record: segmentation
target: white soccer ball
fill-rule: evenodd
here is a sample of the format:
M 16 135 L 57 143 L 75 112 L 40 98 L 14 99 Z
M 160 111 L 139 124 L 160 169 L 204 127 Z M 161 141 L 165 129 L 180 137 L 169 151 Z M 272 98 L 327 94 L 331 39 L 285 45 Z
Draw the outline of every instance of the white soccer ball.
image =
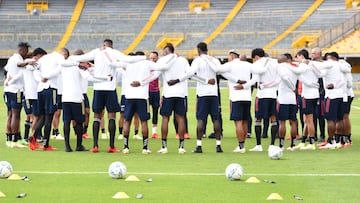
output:
M 115 179 L 119 179 L 124 177 L 126 174 L 127 170 L 126 165 L 121 162 L 118 161 L 111 163 L 109 167 L 108 172 L 109 176 Z
M 5 161 L 0 161 L 0 178 L 7 178 L 11 175 L 13 170 L 12 166 L 9 162 Z
M 236 163 L 232 163 L 230 164 L 226 167 L 225 174 L 227 179 L 232 180 L 240 180 L 243 175 L 243 169 L 241 165 Z
M 273 146 L 271 147 L 270 147 L 268 151 L 268 155 L 270 159 L 276 160 L 280 159 L 283 155 L 283 152 L 281 148 L 277 146 Z

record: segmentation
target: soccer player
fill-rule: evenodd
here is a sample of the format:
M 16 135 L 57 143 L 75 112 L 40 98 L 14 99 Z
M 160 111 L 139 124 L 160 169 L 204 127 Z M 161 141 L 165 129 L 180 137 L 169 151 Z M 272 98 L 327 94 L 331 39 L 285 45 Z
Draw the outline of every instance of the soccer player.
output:
M 54 114 L 53 120 L 52 123 L 53 130 L 52 131 L 52 138 L 58 140 L 64 140 L 64 137 L 60 134 L 59 130 L 59 126 L 60 118 L 62 110 L 62 86 L 63 88 L 62 81 L 63 83 L 61 75 L 62 72 L 60 72 L 60 74 L 58 78 L 58 89 L 56 97 L 57 97 L 57 104 L 56 102 L 57 109 Z
M 158 113 L 160 105 L 160 90 L 158 78 L 149 83 L 149 104 L 151 105 L 152 109 L 152 138 L 156 139 L 160 138 L 159 137 L 157 133 Z M 156 63 L 159 57 L 158 56 L 158 52 L 154 51 L 152 51 L 151 53 L 150 51 L 149 59 L 154 62 Z
M 119 128 L 119 134 L 118 139 L 121 140 L 125 137 L 123 136 L 124 116 L 125 106 L 126 100 L 125 95 L 126 89 L 126 85 L 127 81 L 125 75 L 125 71 L 121 68 L 117 69 L 116 68 L 116 73 L 117 77 L 115 78 L 121 78 L 121 88 L 122 86 L 121 92 L 120 109 Z M 134 116 L 134 134 L 133 139 L 138 140 L 142 140 L 142 136 L 138 135 L 139 123 L 139 117 L 137 113 L 135 113 Z M 131 52 L 127 55 L 131 56 L 135 56 L 135 53 Z
M 9 147 L 26 148 L 26 142 L 21 139 L 20 130 L 20 115 L 22 103 L 24 84 L 23 78 L 22 78 L 4 86 L 4 97 L 7 108 L 6 134 L 6 145 Z M 20 42 L 18 45 L 18 52 L 14 54 L 9 58 L 5 68 L 7 72 L 7 80 L 11 80 L 11 78 L 19 74 L 23 68 L 27 65 L 34 65 L 35 61 L 30 60 L 24 61 L 27 56 L 29 49 L 30 45 L 25 42 Z
M 340 136 L 339 136 L 343 129 L 343 125 L 344 109 L 343 103 L 345 80 L 342 72 L 351 71 L 338 62 L 339 56 L 336 52 L 328 53 L 328 60 L 320 65 L 318 64 L 314 64 L 315 69 L 314 73 L 323 78 L 324 85 L 325 89 L 325 96 L 326 100 L 325 105 L 325 117 L 327 121 L 328 131 L 328 143 L 325 145 L 320 147 L 320 149 L 332 149 L 341 147 L 340 140 Z M 336 139 L 336 143 L 333 142 L 334 135 Z
M 76 151 L 88 151 L 82 144 L 83 127 L 83 123 L 85 120 L 84 103 L 83 90 L 81 85 L 82 79 L 97 81 L 112 80 L 112 76 L 106 76 L 102 78 L 95 78 L 91 76 L 87 69 L 91 67 L 90 64 L 85 62 L 81 63 L 71 61 L 71 56 L 68 60 L 62 63 L 61 76 L 63 88 L 63 93 L 62 97 L 63 103 L 63 130 L 65 141 L 65 152 L 71 152 L 73 151 L 70 145 L 70 124 L 73 119 L 75 122 L 74 127 L 75 133 L 77 138 Z M 73 55 L 81 55 L 85 53 L 81 50 L 76 50 Z M 80 67 L 84 69 L 80 69 Z
M 218 97 L 217 86 L 208 83 L 204 84 L 204 83 L 197 81 L 197 106 L 196 110 L 197 126 L 197 146 L 195 150 L 192 151 L 195 153 L 202 153 L 202 142 L 205 120 L 210 113 L 212 119 L 216 142 L 216 152 L 219 153 L 223 152 L 221 145 L 221 128 L 219 119 L 219 106 Z M 195 58 L 192 63 L 190 70 L 186 72 L 183 76 L 175 80 L 171 80 L 169 84 L 175 84 L 185 80 L 196 75 L 202 78 L 208 78 L 215 79 L 218 72 L 227 72 L 221 69 L 219 60 L 216 59 L 208 55 L 208 51 L 207 44 L 203 42 L 199 42 L 197 46 L 198 53 L 199 57 Z
M 161 132 L 162 138 L 162 148 L 157 152 L 163 154 L 168 153 L 167 144 L 168 129 L 169 119 L 173 111 L 178 126 L 179 144 L 178 153 L 182 154 L 186 152 L 184 148 L 184 136 L 186 131 L 185 126 L 186 102 L 185 97 L 187 94 L 187 81 L 183 81 L 173 85 L 170 85 L 167 83 L 169 79 L 176 78 L 180 74 L 185 74 L 189 67 L 189 63 L 185 58 L 176 56 L 174 53 L 174 48 L 172 44 L 167 44 L 163 49 L 163 56 L 169 56 L 175 58 L 171 66 L 167 66 L 159 68 L 153 70 L 161 70 L 163 81 L 163 86 L 162 105 L 160 111 L 162 118 Z M 160 64 L 167 60 L 169 57 L 163 57 L 158 60 Z
M 258 78 L 258 84 L 259 88 L 257 93 L 255 105 L 255 117 L 256 119 L 255 124 L 256 146 L 248 151 L 263 151 L 261 144 L 261 133 L 262 129 L 261 124 L 262 119 L 270 119 L 271 131 L 271 143 L 269 147 L 273 147 L 278 129 L 276 118 L 276 108 L 277 88 L 280 81 L 277 71 L 277 66 L 278 64 L 276 59 L 272 59 L 265 56 L 264 50 L 260 48 L 252 49 L 252 57 L 254 61 L 253 66 L 253 76 L 256 74 Z
M 110 140 L 109 147 L 107 151 L 111 153 L 119 152 L 114 143 L 115 137 L 116 125 L 115 121 L 116 117 L 116 114 L 119 110 L 118 98 L 116 92 L 116 79 L 111 81 L 100 82 L 94 84 L 94 92 L 93 103 L 92 107 L 94 112 L 93 129 L 94 143 L 91 152 L 96 153 L 99 151 L 98 141 L 100 122 L 105 107 L 106 107 L 108 118 L 108 128 L 110 136 Z M 111 63 L 117 61 L 131 62 L 138 61 L 139 57 L 133 56 L 127 56 L 118 51 L 113 48 L 113 42 L 109 39 L 105 39 L 101 48 L 95 49 L 83 55 L 77 56 L 73 56 L 72 59 L 78 62 L 85 61 L 94 61 L 95 68 L 94 69 L 94 77 L 102 76 L 115 75 L 115 68 L 110 66 Z
M 296 54 L 296 59 L 299 63 L 299 69 L 304 68 L 305 70 L 300 76 L 299 80 L 302 84 L 302 105 L 304 124 L 303 134 L 302 138 L 301 143 L 295 146 L 290 146 L 294 148 L 289 148 L 289 150 L 293 150 L 297 149 L 304 150 L 315 150 L 316 148 L 314 144 L 315 140 L 314 114 L 319 97 L 319 83 L 318 85 L 319 76 L 317 76 L 312 68 L 316 65 L 325 65 L 320 62 L 314 61 L 309 61 L 309 53 L 306 49 L 302 49 Z M 309 145 L 305 146 L 306 140 L 309 136 Z M 308 63 L 309 65 L 305 64 Z
M 325 124 L 324 109 L 325 101 L 324 97 L 325 95 L 325 91 L 322 78 L 319 78 L 318 82 L 319 84 L 319 99 L 316 106 L 315 111 L 314 117 L 315 137 L 315 141 L 319 140 L 320 142 L 324 142 L 325 140 Z M 321 49 L 318 47 L 316 47 L 311 50 L 311 59 L 314 61 L 322 62 L 323 61 Z M 320 133 L 319 138 L 317 135 L 317 123 L 319 123 Z
M 225 69 L 229 69 L 229 71 L 222 74 L 228 80 L 229 86 L 229 95 L 231 104 L 230 109 L 230 120 L 233 120 L 235 125 L 235 130 L 238 141 L 238 146 L 232 152 L 239 153 L 246 153 L 245 145 L 245 141 L 248 130 L 248 120 L 250 115 L 251 101 L 251 86 L 257 81 L 254 77 L 251 81 L 251 74 L 252 64 L 240 60 L 239 56 L 240 56 L 239 52 L 234 49 L 229 51 L 228 56 L 228 62 L 222 66 Z M 244 85 L 242 81 L 246 81 Z
M 56 97 L 58 86 L 58 77 L 61 71 L 61 65 L 69 55 L 69 51 L 65 48 L 60 49 L 60 50 L 44 56 L 39 60 L 39 69 L 34 73 L 35 79 L 39 82 L 37 90 L 38 92 L 38 107 L 39 111 L 38 114 L 39 120 L 45 119 L 43 121 L 36 124 L 35 131 L 40 131 L 44 125 L 44 142 L 43 151 L 53 151 L 57 149 L 49 145 L 50 139 L 51 126 L 54 113 L 57 109 L 56 104 Z M 37 147 L 35 136 L 33 135 L 30 141 L 30 145 L 29 146 L 30 150 L 34 150 L 39 147 Z
M 140 119 L 142 131 L 143 139 L 143 147 L 142 154 L 149 154 L 152 152 L 148 147 L 148 124 L 147 122 L 150 118 L 150 114 L 148 110 L 148 105 L 149 89 L 148 85 L 154 78 L 150 79 L 152 75 L 156 75 L 156 72 L 151 72 L 152 67 L 157 64 L 149 60 L 145 59 L 132 64 L 116 63 L 112 63 L 112 67 L 124 68 L 126 69 L 125 73 L 126 81 L 125 87 L 126 85 L 125 99 L 126 97 L 125 106 L 125 110 L 124 115 L 125 119 L 124 126 L 124 147 L 122 151 L 124 154 L 128 154 L 130 152 L 129 145 L 129 132 L 132 119 L 135 113 L 138 113 Z M 144 56 L 145 54 L 139 50 L 136 54 L 138 56 Z
M 296 83 L 298 79 L 298 75 L 293 72 L 296 68 L 289 63 L 286 55 L 283 54 L 278 57 L 278 72 L 281 78 L 279 85 L 278 94 L 277 102 L 278 100 L 279 105 L 277 109 L 277 114 L 279 122 L 279 146 L 282 150 L 284 148 L 284 144 L 286 133 L 286 120 L 289 120 L 290 124 L 291 145 L 290 145 L 289 149 L 293 149 L 295 145 L 296 136 L 297 132 L 297 121 L 296 117 L 297 111 L 297 106 L 296 104 L 297 100 L 295 92 L 296 88 Z
M 354 94 L 352 86 L 352 76 L 351 72 L 349 73 L 344 73 L 344 75 L 346 82 L 346 87 L 345 92 L 346 92 L 345 96 L 347 100 L 344 101 L 344 126 L 342 144 L 346 147 L 350 146 L 352 145 L 351 134 L 351 122 L 349 117 L 351 106 L 354 96 Z M 351 65 L 344 60 L 339 60 L 344 66 L 351 70 Z

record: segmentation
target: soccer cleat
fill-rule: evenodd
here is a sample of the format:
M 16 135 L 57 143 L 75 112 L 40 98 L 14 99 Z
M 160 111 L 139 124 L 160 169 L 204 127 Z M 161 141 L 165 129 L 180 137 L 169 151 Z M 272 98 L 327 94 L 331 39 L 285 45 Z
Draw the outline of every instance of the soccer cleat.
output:
M 51 136 L 54 138 L 52 139 L 59 140 L 64 140 L 64 137 L 60 134 L 56 134 L 58 135 L 53 136 L 55 135 Z
M 353 144 L 350 142 L 346 142 L 344 145 L 344 147 L 349 147 Z
M 97 146 L 94 147 L 89 151 L 93 153 L 98 153 L 99 151 Z
M 297 149 L 293 148 L 296 146 L 290 146 L 285 150 L 291 151 L 295 151 Z
M 109 147 L 107 151 L 109 152 L 107 153 L 117 153 L 120 151 L 115 147 L 111 148 L 113 147 Z
M 202 147 L 201 146 L 197 146 L 195 150 L 191 151 L 194 153 L 202 153 Z
M 328 143 L 324 146 L 319 147 L 319 149 L 335 149 L 335 145 Z
M 46 147 L 44 145 L 43 150 L 44 151 L 55 151 L 58 149 L 56 148 L 55 148 L 49 145 L 50 146 Z
M 108 139 L 108 135 L 106 133 L 102 133 L 101 135 L 101 139 Z
M 204 135 L 201 137 L 206 138 L 206 134 L 202 134 Z
M 246 149 L 244 148 L 240 149 L 240 147 L 238 146 L 232 151 L 235 153 L 245 153 L 246 151 Z
M 184 148 L 179 148 L 178 151 L 179 154 L 183 154 L 187 152 L 186 151 Z
M 316 150 L 316 148 L 315 144 L 309 144 L 305 146 L 298 148 L 301 150 Z
M 39 149 L 37 148 L 41 148 L 39 144 L 37 142 L 35 138 L 34 137 L 30 140 L 29 145 L 29 149 L 33 151 L 34 150 Z
M 76 151 L 88 151 L 90 150 L 86 149 L 82 144 L 81 146 L 76 148 Z
M 141 140 L 144 139 L 140 136 L 136 134 L 133 136 L 133 139 L 137 140 Z
M 179 139 L 179 134 L 176 134 L 176 139 Z
M 82 136 L 83 139 L 89 139 L 90 138 L 87 133 L 84 133 Z
M 152 153 L 151 150 L 147 149 L 143 149 L 142 152 L 142 154 L 151 154 Z
M 263 149 L 261 145 L 256 145 L 255 147 L 249 150 L 250 151 L 260 152 L 264 150 Z
M 305 143 L 302 142 L 300 143 L 293 148 L 298 149 L 299 149 L 303 147 L 305 147 Z
M 65 152 L 72 152 L 73 151 L 70 147 L 66 147 L 65 150 Z
M 190 139 L 190 135 L 187 133 L 185 133 L 184 136 L 185 139 Z
M 218 153 L 222 153 L 223 151 L 220 145 L 217 145 L 216 148 L 216 152 Z
M 157 133 L 153 133 L 152 136 L 153 139 L 159 139 L 159 137 Z
M 319 147 L 321 147 L 327 145 L 328 143 L 329 142 L 325 141 L 319 144 L 316 145 Z
M 247 138 L 251 138 L 251 133 L 247 133 Z
M 166 148 L 161 148 L 161 149 L 156 152 L 162 154 L 167 154 L 168 153 L 168 149 L 165 147 Z
M 123 140 L 124 138 L 125 137 L 121 134 L 118 135 L 118 140 Z
M 124 148 L 122 151 L 123 154 L 129 154 L 130 151 L 129 148 Z

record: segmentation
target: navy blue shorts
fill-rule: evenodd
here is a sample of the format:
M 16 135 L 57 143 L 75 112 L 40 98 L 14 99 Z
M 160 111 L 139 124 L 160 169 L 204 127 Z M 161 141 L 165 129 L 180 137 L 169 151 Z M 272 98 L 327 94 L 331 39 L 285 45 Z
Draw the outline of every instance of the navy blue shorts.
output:
M 348 96 L 348 101 L 343 103 L 344 105 L 344 113 L 349 114 L 350 112 L 351 105 L 353 100 L 353 97 Z
M 108 90 L 110 91 L 102 90 L 94 90 L 93 102 L 92 104 L 93 112 L 96 113 L 102 113 L 103 109 L 106 107 L 107 112 L 110 113 L 115 113 L 120 111 L 120 107 L 118 101 L 116 90 Z
M 231 100 L 230 107 L 230 120 L 238 121 L 243 120 L 248 120 L 250 115 L 251 101 L 240 101 L 232 102 Z
M 174 110 L 174 113 L 179 115 L 184 116 L 186 112 L 186 103 L 185 98 L 178 97 L 174 97 L 168 98 L 163 97 L 160 111 L 160 115 L 169 117 L 172 113 Z
M 33 112 L 36 116 L 41 115 L 46 115 L 53 114 L 57 109 L 57 100 L 56 102 L 57 96 L 57 90 L 53 88 L 47 88 L 49 89 L 45 89 L 40 92 L 38 92 L 38 112 Z M 39 113 L 37 114 L 34 113 Z
M 218 120 L 220 119 L 219 112 L 219 104 L 218 97 L 216 96 L 203 96 L 201 97 L 197 96 L 196 113 L 196 119 L 199 120 L 206 120 L 208 115 L 210 114 L 210 115 L 213 120 Z
M 150 119 L 149 106 L 148 101 L 145 99 L 126 99 L 125 105 L 126 107 L 124 113 L 124 117 L 126 121 L 130 121 L 132 118 L 135 112 L 137 112 L 141 121 L 146 121 Z
M 160 106 L 160 92 L 149 92 L 149 104 L 154 108 L 159 108 Z
M 296 118 L 297 112 L 297 105 L 293 104 L 279 104 L 277 108 L 277 112 L 278 112 L 277 116 L 278 120 L 284 121 L 289 120 L 293 120 L 293 121 L 297 120 L 297 116 Z
M 84 100 L 84 104 L 85 108 L 90 108 L 89 98 L 88 98 L 87 94 L 83 94 Z
M 70 123 L 72 119 L 73 120 L 78 124 L 80 124 L 84 122 L 85 120 L 85 109 L 84 102 L 81 103 L 65 102 L 63 104 L 63 122 L 66 123 Z
M 328 120 L 334 121 L 338 120 L 342 120 L 344 115 L 344 111 L 343 98 L 339 98 L 333 99 L 326 98 L 325 105 L 325 118 Z
M 4 96 L 4 100 L 7 106 L 7 110 L 10 111 L 12 110 L 10 109 L 21 109 L 22 107 L 23 92 L 20 92 L 20 91 L 16 93 L 6 92 L 5 92 Z
M 126 101 L 125 95 L 121 95 L 120 108 L 120 112 L 123 113 L 124 113 L 125 109 L 125 105 Z
M 255 118 L 260 119 L 267 119 L 272 115 L 276 115 L 276 107 L 277 103 L 276 99 L 270 98 L 260 98 L 262 99 L 256 98 L 255 105 Z
M 23 105 L 26 115 L 33 114 L 35 109 L 37 111 L 38 111 L 37 108 L 37 103 L 38 103 L 36 99 L 24 99 L 23 101 Z
M 56 103 L 57 109 L 62 109 L 62 95 L 57 95 L 57 105 Z
M 302 106 L 303 114 L 307 115 L 312 114 L 316 113 L 315 112 L 315 110 L 317 105 L 318 99 L 305 99 L 303 96 L 302 101 Z

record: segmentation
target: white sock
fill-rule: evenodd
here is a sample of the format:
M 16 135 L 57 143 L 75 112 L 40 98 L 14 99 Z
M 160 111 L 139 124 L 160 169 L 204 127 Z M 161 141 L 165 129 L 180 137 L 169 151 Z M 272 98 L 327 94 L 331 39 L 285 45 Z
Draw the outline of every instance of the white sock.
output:
M 157 129 L 157 127 L 153 127 L 152 130 L 152 134 L 156 133 Z
M 216 145 L 221 145 L 221 140 L 216 140 Z
M 202 140 L 197 140 L 197 146 L 202 146 Z

